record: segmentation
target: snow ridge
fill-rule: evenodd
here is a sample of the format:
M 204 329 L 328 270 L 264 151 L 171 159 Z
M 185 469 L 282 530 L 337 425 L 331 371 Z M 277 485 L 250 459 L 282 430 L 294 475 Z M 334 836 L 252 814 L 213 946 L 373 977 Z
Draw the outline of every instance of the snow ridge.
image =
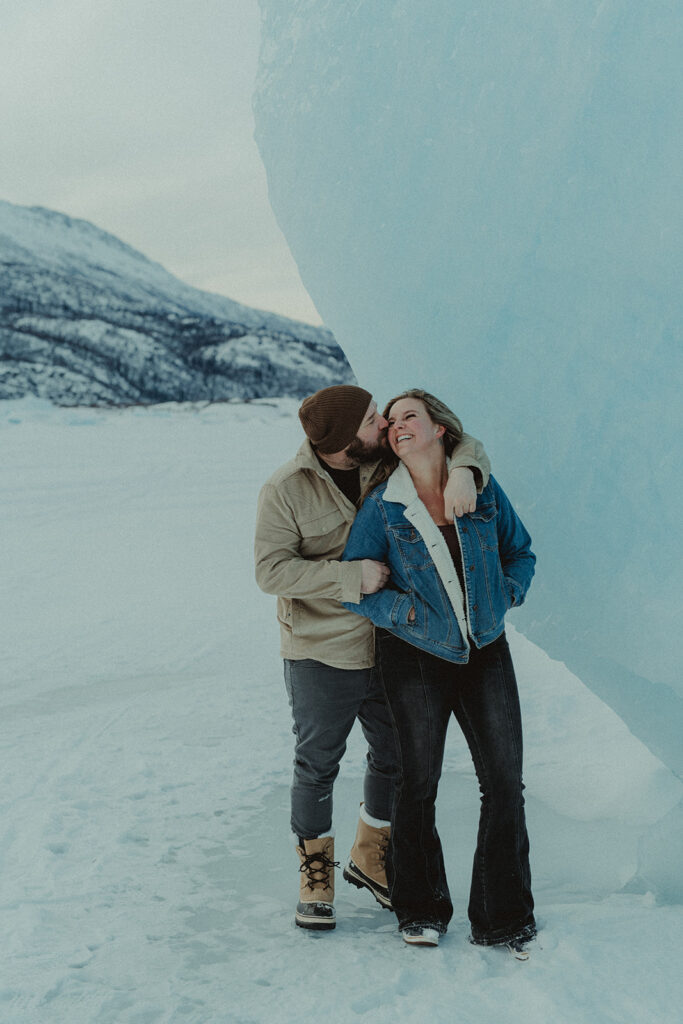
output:
M 60 405 L 120 405 L 174 401 L 220 400 L 280 396 L 302 396 L 323 386 L 355 380 L 346 358 L 329 331 L 252 308 L 184 284 L 159 265 L 114 236 L 87 222 L 42 207 L 18 207 L 0 200 L 0 398 L 41 397 Z

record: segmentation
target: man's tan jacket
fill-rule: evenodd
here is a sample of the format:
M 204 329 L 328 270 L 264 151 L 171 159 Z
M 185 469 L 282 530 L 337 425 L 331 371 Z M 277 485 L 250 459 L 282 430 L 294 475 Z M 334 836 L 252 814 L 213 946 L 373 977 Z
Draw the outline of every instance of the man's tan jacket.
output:
M 292 660 L 313 659 L 334 667 L 349 669 L 367 668 L 374 664 L 374 636 L 371 622 L 345 609 L 339 601 L 358 603 L 360 599 L 361 565 L 359 561 L 340 562 L 357 510 L 321 466 L 307 438 L 295 457 L 275 472 L 263 487 L 259 496 L 255 540 L 256 581 L 263 592 L 278 595 L 277 612 L 281 634 L 281 655 Z M 449 461 L 450 468 L 466 466 L 479 470 L 478 489 L 487 484 L 490 466 L 482 444 L 466 434 Z M 377 464 L 360 466 L 361 492 L 372 476 Z

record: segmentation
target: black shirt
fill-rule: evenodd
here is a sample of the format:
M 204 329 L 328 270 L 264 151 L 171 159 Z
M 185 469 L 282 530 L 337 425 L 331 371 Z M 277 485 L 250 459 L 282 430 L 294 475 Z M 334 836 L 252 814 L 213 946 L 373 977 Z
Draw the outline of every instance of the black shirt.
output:
M 316 451 L 316 456 L 322 468 L 326 471 L 348 500 L 356 507 L 360 497 L 360 470 L 358 466 L 351 469 L 341 469 L 333 468 L 324 461 Z
M 447 524 L 438 526 L 446 542 L 453 562 L 457 572 L 459 581 L 463 592 L 464 597 L 466 593 L 461 548 L 458 533 L 455 524 Z

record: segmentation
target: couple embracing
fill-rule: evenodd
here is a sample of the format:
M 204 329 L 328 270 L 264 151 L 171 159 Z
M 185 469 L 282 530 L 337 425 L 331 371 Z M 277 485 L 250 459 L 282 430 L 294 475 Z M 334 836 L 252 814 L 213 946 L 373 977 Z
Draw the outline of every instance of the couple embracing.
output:
M 505 611 L 523 602 L 535 569 L 530 537 L 490 470 L 482 444 L 465 433 L 459 420 L 438 398 L 414 388 L 389 401 L 381 415 L 370 393 L 359 387 L 334 385 L 306 398 L 298 412 L 306 437 L 295 458 L 271 476 L 259 495 L 255 547 L 257 584 L 277 596 L 286 689 L 292 713 L 295 748 L 290 820 L 299 860 L 300 888 L 295 920 L 299 927 L 320 930 L 335 928 L 333 786 L 352 726 L 358 718 L 369 747 L 357 834 L 342 874 L 347 881 L 372 893 L 381 905 L 394 911 L 403 940 L 411 944 L 436 946 L 453 913 L 434 812 L 450 713 L 456 717 L 469 746 L 483 797 L 468 909 L 473 943 L 507 946 L 521 959 L 535 934 L 522 780 L 522 729 L 516 681 L 504 630 Z

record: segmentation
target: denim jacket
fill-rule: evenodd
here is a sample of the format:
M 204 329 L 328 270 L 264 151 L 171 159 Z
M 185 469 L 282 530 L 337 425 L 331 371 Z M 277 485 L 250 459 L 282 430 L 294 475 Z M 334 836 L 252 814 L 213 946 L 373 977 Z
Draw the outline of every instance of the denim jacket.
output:
M 444 537 L 419 498 L 406 466 L 401 462 L 388 481 L 372 491 L 356 515 L 342 560 L 373 559 L 387 563 L 392 571 L 389 586 L 374 594 L 362 596 L 359 604 L 344 602 L 345 607 L 422 649 L 454 663 L 466 663 L 469 658 L 469 637 L 478 649 L 496 640 L 503 632 L 505 611 L 523 602 L 534 574 L 535 556 L 530 548 L 531 538 L 499 485 L 492 476 L 477 500 L 476 511 L 456 520 L 466 592 L 462 588 Z M 414 606 L 416 618 L 410 623 L 408 616 Z

